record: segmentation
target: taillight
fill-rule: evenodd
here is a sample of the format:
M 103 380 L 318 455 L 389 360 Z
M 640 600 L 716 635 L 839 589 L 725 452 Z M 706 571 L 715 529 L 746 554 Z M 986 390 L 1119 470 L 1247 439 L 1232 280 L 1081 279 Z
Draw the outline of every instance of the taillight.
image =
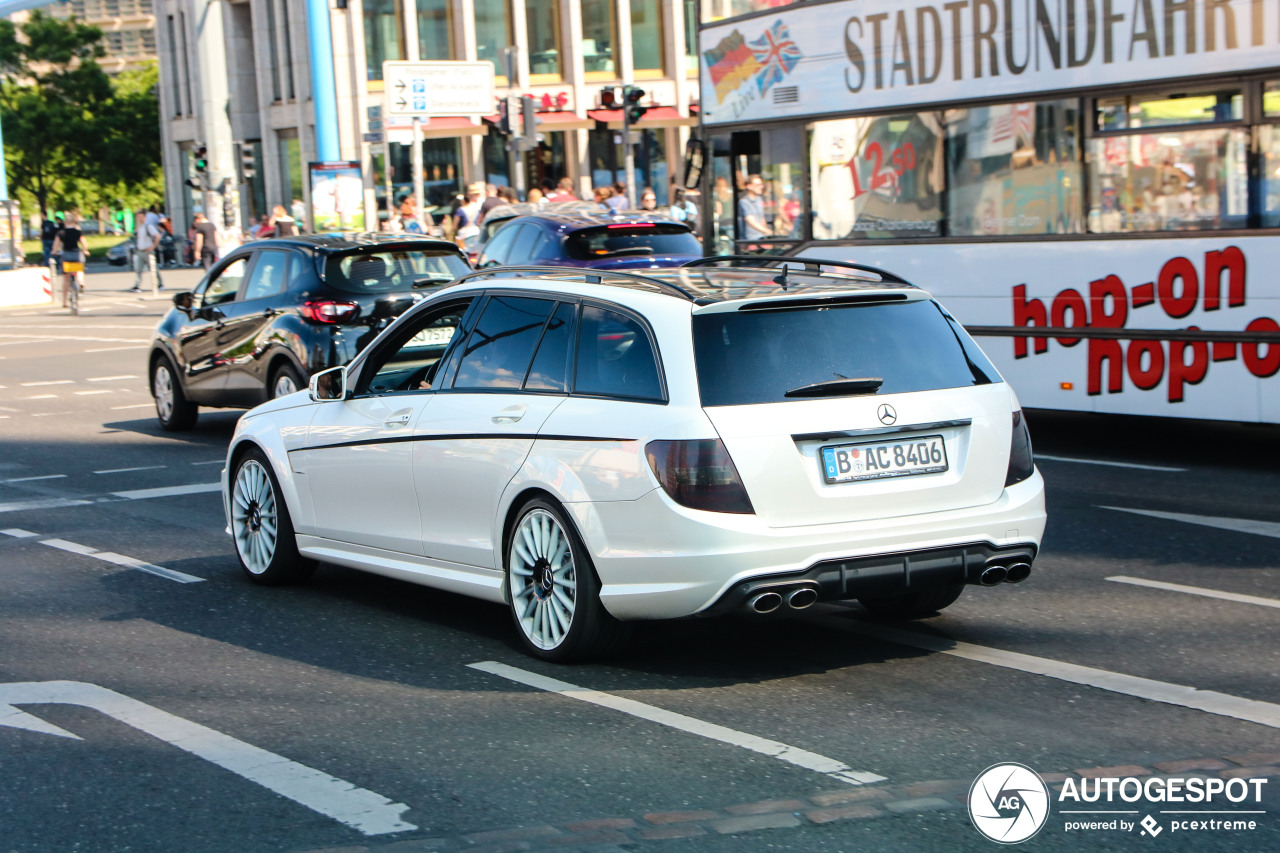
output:
M 754 514 L 754 510 L 734 464 L 722 442 L 718 439 L 700 440 L 655 440 L 646 445 L 647 459 L 659 482 L 668 495 L 679 504 L 690 508 L 716 512 Z
M 1009 486 L 1024 481 L 1034 473 L 1034 462 L 1030 436 L 1022 410 L 1012 412 L 1013 424 L 1010 456 L 1005 485 Z
M 306 301 L 298 308 L 301 314 L 307 321 L 324 324 L 342 324 L 353 320 L 359 312 L 359 304 L 353 303 L 325 300 L 321 301 Z

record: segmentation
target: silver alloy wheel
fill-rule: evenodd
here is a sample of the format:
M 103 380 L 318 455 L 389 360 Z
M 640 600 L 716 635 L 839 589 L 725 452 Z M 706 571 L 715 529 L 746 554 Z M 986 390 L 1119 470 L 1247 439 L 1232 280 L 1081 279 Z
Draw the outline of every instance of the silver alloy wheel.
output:
M 270 477 L 262 465 L 255 459 L 249 459 L 242 464 L 237 472 L 232 494 L 232 529 L 238 552 L 246 568 L 253 574 L 261 574 L 269 568 L 276 551 L 278 524 L 276 499 Z
M 273 390 L 273 398 L 283 397 L 296 392 L 298 388 L 291 374 L 287 371 L 282 371 L 276 380 Z
M 156 365 L 153 383 L 154 394 L 158 415 L 162 421 L 167 422 L 172 418 L 175 406 L 175 397 L 174 380 L 167 365 L 162 361 Z
M 567 536 L 554 516 L 546 510 L 538 508 L 525 515 L 514 533 L 509 556 L 511 595 L 518 621 L 527 638 L 540 649 L 551 650 L 562 644 L 572 624 L 576 608 L 577 580 L 572 550 Z

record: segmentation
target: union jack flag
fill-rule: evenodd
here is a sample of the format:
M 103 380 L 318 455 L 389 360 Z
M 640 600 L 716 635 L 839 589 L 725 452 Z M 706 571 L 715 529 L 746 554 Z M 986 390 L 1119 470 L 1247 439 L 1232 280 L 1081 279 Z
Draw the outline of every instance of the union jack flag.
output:
M 756 77 L 759 92 L 762 96 L 774 84 L 782 81 L 803 56 L 799 48 L 791 38 L 785 25 L 780 19 L 766 30 L 760 38 L 748 43 L 756 59 L 762 66 Z

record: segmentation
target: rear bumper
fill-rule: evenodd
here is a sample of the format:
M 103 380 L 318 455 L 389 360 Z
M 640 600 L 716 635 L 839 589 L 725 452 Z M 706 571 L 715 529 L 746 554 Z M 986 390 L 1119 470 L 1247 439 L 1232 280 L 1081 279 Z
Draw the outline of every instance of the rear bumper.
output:
M 1030 479 L 1005 489 L 999 499 L 988 505 L 951 511 L 863 521 L 784 528 L 768 528 L 755 516 L 693 511 L 673 503 L 660 488 L 635 501 L 566 504 L 591 554 L 602 584 L 601 601 L 614 617 L 629 620 L 675 618 L 721 611 L 754 582 L 775 583 L 812 577 L 824 597 L 839 599 L 855 597 L 861 592 L 884 594 L 957 582 L 957 565 L 966 573 L 983 555 L 1013 552 L 1034 556 L 1038 551 L 1045 524 L 1043 480 L 1037 471 Z M 956 560 L 955 549 L 970 549 Z M 938 558 L 922 559 L 930 551 Z

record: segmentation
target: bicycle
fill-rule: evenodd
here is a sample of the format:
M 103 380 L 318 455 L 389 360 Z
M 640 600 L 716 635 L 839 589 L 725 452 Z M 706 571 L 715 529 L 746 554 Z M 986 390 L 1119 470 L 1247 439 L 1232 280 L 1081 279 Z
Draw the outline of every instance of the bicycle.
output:
M 69 261 L 63 261 L 62 265 L 66 280 L 63 285 L 67 288 L 68 304 L 72 315 L 79 315 L 79 297 L 82 286 L 81 281 L 83 274 L 84 266 L 83 262 Z

